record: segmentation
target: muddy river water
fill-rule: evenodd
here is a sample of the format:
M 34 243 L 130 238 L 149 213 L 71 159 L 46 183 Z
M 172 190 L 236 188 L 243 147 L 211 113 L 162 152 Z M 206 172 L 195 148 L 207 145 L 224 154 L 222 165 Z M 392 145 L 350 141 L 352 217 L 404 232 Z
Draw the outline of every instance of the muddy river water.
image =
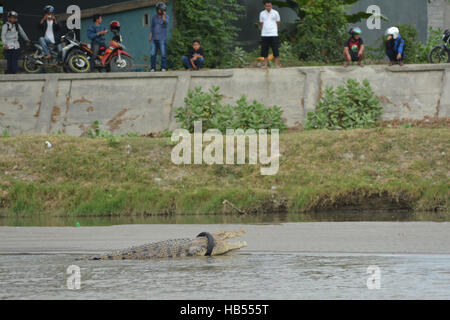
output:
M 258 299 L 450 299 L 450 222 L 320 222 L 309 223 L 199 224 L 184 225 L 176 224 L 126 225 L 94 227 L 0 227 L 0 299 L 235 299 L 239 300 Z M 152 261 L 93 261 L 86 258 L 98 254 L 165 239 L 192 237 L 203 231 L 235 230 L 245 228 L 248 247 L 224 256 Z

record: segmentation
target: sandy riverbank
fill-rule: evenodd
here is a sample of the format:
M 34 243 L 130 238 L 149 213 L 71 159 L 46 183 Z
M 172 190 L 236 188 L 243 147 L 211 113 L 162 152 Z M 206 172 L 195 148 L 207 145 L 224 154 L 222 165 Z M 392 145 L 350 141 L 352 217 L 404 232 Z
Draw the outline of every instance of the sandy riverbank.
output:
M 248 231 L 244 238 L 248 243 L 248 247 L 240 252 L 264 252 L 345 253 L 410 254 L 450 254 L 450 223 L 355 223 L 293 223 L 277 225 L 155 225 L 134 225 L 107 227 L 69 228 L 22 228 L 0 227 L 0 254 L 77 253 L 83 254 L 98 253 L 119 249 L 150 242 L 174 238 L 192 237 L 203 231 L 234 230 L 243 227 Z

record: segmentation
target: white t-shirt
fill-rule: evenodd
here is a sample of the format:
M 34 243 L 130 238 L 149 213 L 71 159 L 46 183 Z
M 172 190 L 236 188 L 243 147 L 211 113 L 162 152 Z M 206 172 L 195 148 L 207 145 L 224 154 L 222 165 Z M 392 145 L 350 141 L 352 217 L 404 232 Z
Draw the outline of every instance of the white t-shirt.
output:
M 51 43 L 55 44 L 55 39 L 53 31 L 53 20 L 48 21 L 47 19 L 47 29 L 45 34 L 45 38 L 48 39 Z
M 263 23 L 262 33 L 262 37 L 277 37 L 278 35 L 278 26 L 277 22 L 281 21 L 279 13 L 276 10 L 272 9 L 269 13 L 266 9 L 260 13 L 260 22 Z

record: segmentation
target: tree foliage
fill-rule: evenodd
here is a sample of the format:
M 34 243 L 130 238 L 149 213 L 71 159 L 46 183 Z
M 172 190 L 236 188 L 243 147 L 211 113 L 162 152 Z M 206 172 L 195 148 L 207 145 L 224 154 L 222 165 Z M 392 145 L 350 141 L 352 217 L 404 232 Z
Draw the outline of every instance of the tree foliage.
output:
M 200 40 L 202 46 L 205 53 L 207 67 L 221 67 L 229 57 L 233 48 L 239 29 L 233 24 L 244 13 L 245 7 L 240 5 L 238 0 L 184 0 L 182 1 L 175 1 L 174 7 L 174 11 L 176 27 L 173 32 L 172 38 L 169 44 L 169 63 L 173 68 L 181 67 L 181 57 L 187 54 L 191 46 L 194 39 Z
M 364 12 L 360 12 L 353 14 L 347 14 L 347 7 L 357 2 L 360 0 L 286 0 L 272 2 L 279 7 L 287 7 L 295 11 L 298 19 L 287 28 L 283 35 L 284 40 L 290 41 L 294 46 L 294 51 L 301 60 L 310 60 L 326 62 L 334 62 L 342 60 L 342 48 L 347 36 L 347 28 L 349 23 L 355 23 L 363 19 L 370 17 L 371 15 Z

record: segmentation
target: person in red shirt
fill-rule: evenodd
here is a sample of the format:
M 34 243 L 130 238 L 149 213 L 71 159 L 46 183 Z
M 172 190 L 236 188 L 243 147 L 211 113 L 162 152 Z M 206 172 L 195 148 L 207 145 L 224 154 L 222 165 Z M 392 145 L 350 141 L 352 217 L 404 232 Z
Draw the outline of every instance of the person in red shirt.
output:
M 353 62 L 358 62 L 359 66 L 363 67 L 362 62 L 364 58 L 364 48 L 365 48 L 363 39 L 360 36 L 362 32 L 360 28 L 350 28 L 349 34 L 352 36 L 346 41 L 344 51 L 344 56 L 346 60 L 344 66 L 347 67 Z

